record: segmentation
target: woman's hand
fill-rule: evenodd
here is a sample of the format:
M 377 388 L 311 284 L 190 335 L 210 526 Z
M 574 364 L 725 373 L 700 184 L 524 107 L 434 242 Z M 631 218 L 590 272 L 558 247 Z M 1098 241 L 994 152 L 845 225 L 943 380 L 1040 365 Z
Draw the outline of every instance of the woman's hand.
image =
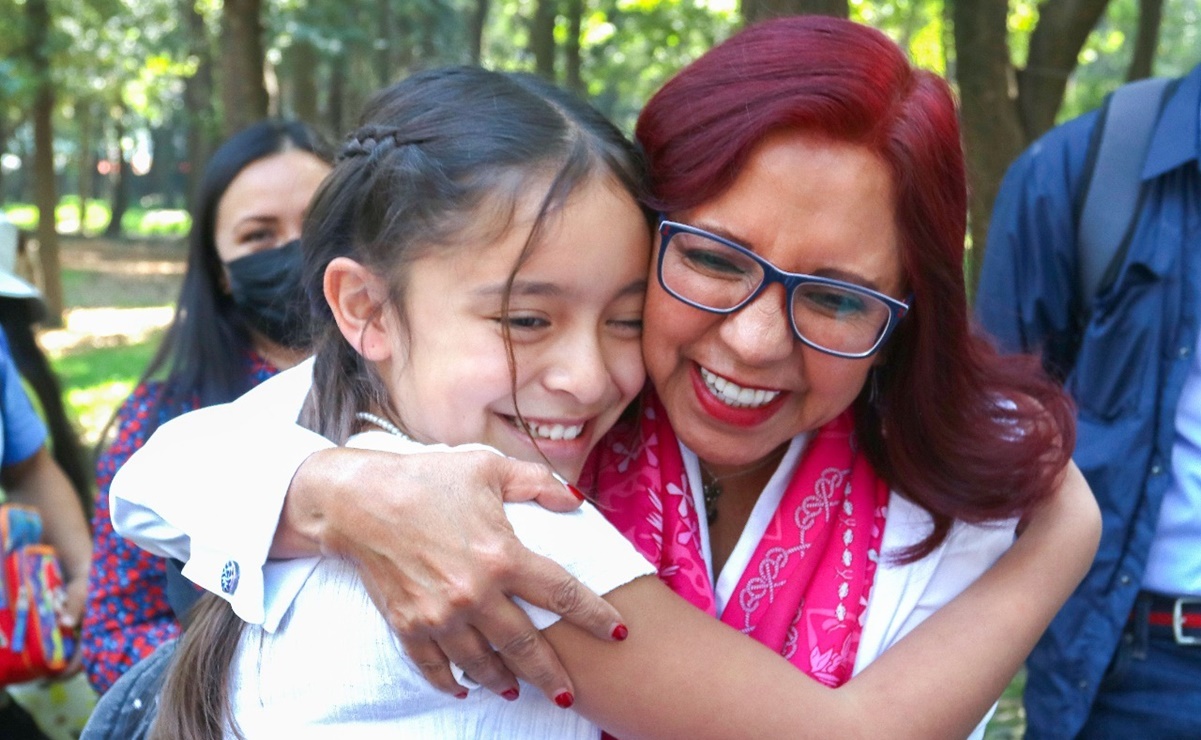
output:
M 371 596 L 425 676 L 437 688 L 458 696 L 464 691 L 451 674 L 449 660 L 465 670 L 470 677 L 505 698 L 516 698 L 514 672 L 552 697 L 573 689 L 570 679 L 554 651 L 511 597 L 551 610 L 598 638 L 611 640 L 622 621 L 616 610 L 553 562 L 527 550 L 514 536 L 500 501 L 535 501 L 553 511 L 570 511 L 581 502 L 542 465 L 512 460 L 485 452 L 434 453 L 406 455 L 340 448 L 316 452 L 301 466 L 291 484 L 272 554 L 278 558 L 311 551 L 315 542 L 323 553 L 354 561 Z

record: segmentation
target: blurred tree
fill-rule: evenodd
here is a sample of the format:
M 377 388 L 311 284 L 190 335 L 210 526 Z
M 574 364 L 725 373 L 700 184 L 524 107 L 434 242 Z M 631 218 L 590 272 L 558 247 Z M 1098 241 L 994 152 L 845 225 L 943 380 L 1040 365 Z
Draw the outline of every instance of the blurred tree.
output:
M 1049 0 L 1038 5 L 1037 18 L 1028 37 L 1025 65 L 1019 68 L 1013 64 L 1010 50 L 1009 5 L 1005 0 L 955 0 L 952 6 L 956 55 L 956 75 L 961 99 L 963 130 L 970 179 L 971 243 L 984 245 L 992 208 L 1002 177 L 1010 162 L 1032 141 L 1053 125 L 1068 82 L 1091 30 L 1103 13 L 1109 0 Z M 973 286 L 983 258 L 983 248 L 971 250 L 968 269 Z
M 129 205 L 130 171 L 129 154 L 125 145 L 127 139 L 126 112 L 124 106 L 119 103 L 110 110 L 110 119 L 113 126 L 115 158 L 115 164 L 112 168 L 112 196 L 110 202 L 110 219 L 104 233 L 107 238 L 115 238 L 121 236 L 124 217 Z
M 742 15 L 747 24 L 771 18 L 789 15 L 810 14 L 828 15 L 844 18 L 849 17 L 849 0 L 742 0 Z
M 1127 81 L 1141 79 L 1151 76 L 1154 57 L 1159 38 L 1163 12 L 1163 0 L 1139 0 L 1139 16 L 1134 51 L 1126 76 Z
M 479 65 L 482 55 L 483 37 L 490 7 L 490 0 L 475 0 L 469 10 L 469 16 L 467 32 L 468 40 L 469 62 Z
M 268 115 L 268 97 L 264 77 L 264 59 L 262 12 L 262 0 L 224 0 L 221 18 L 221 67 L 222 133 L 227 137 Z
M 536 72 L 547 79 L 555 80 L 555 57 L 556 47 L 555 34 L 556 18 L 558 9 L 556 0 L 536 0 L 534 15 L 530 23 L 530 51 L 534 59 Z
M 186 64 L 192 73 L 183 75 L 182 103 L 186 115 L 183 119 L 186 130 L 186 158 L 184 165 L 187 183 L 185 199 L 188 204 L 194 203 L 202 166 L 215 146 L 219 133 L 213 100 L 215 87 L 213 69 L 212 41 L 206 18 L 197 0 L 179 0 L 178 8 L 182 21 Z
M 582 77 L 581 38 L 583 23 L 584 0 L 565 0 L 566 26 L 566 32 L 564 44 L 564 73 L 563 86 L 580 96 L 584 93 L 584 82 Z
M 54 155 L 54 134 L 53 119 L 55 99 L 50 63 L 51 16 L 47 0 L 26 0 L 25 6 L 28 23 L 28 51 L 34 86 L 34 98 L 33 103 L 35 204 L 39 214 L 37 232 L 38 254 L 43 276 L 42 290 L 47 310 L 44 324 L 53 327 L 62 327 L 64 309 L 58 236 L 55 212 L 58 200 Z

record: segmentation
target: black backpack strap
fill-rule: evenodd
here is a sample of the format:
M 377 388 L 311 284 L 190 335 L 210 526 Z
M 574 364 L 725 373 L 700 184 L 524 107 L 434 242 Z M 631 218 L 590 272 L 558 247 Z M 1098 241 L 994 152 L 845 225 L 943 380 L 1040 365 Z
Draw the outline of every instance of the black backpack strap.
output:
M 1174 81 L 1162 78 L 1150 78 L 1127 84 L 1119 88 L 1106 100 L 1092 137 L 1084 174 L 1084 195 L 1077 222 L 1078 292 L 1076 297 L 1081 326 L 1086 325 L 1094 298 L 1113 281 L 1128 249 L 1135 220 L 1143 195 L 1141 172 L 1162 105 Z

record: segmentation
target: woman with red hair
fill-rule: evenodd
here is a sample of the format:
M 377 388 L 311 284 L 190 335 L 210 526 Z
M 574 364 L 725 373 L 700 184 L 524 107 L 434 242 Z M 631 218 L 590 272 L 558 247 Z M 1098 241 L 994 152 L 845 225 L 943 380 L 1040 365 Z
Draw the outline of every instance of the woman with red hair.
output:
M 748 27 L 683 70 L 649 101 L 636 128 L 653 180 L 647 203 L 661 213 L 644 318 L 643 348 L 652 387 L 595 454 L 583 487 L 678 595 L 767 645 L 826 686 L 840 686 L 937 609 L 944 612 L 905 644 L 907 688 L 931 701 L 910 719 L 925 732 L 960 735 L 998 694 L 1091 560 L 1099 527 L 1095 506 L 1069 458 L 1075 440 L 1070 402 L 1031 358 L 1001 358 L 970 326 L 962 271 L 967 189 L 953 98 L 944 80 L 912 67 L 895 44 L 873 29 L 836 19 L 800 16 Z M 551 608 L 595 634 L 621 638 L 654 616 L 618 613 L 513 539 L 494 494 L 564 506 L 546 470 L 477 453 L 399 457 L 330 448 L 330 443 L 266 420 L 296 417 L 309 380 L 295 375 L 231 406 L 167 425 L 114 483 L 114 515 L 125 534 L 163 554 L 191 561 L 185 573 L 230 600 L 243 619 L 261 622 L 277 591 L 266 558 L 325 553 L 352 559 L 418 666 L 434 685 L 457 694 L 448 659 L 497 693 L 516 693 L 512 668 L 551 696 L 598 689 L 575 685 L 509 595 Z M 186 453 L 215 423 L 231 471 L 198 470 Z M 1038 530 L 1011 550 L 1014 520 L 1025 515 Z M 177 488 L 169 498 L 157 492 L 166 469 Z M 203 487 L 203 497 L 178 496 L 178 485 Z M 261 440 L 280 440 L 264 462 Z M 904 714 L 910 693 L 888 707 Z M 187 502 L 208 498 L 207 513 Z

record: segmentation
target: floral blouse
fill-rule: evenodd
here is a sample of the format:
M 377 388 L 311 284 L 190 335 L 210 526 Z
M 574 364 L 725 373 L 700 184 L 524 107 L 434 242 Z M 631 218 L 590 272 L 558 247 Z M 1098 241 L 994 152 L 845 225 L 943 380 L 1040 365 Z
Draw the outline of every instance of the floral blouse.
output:
M 166 561 L 139 548 L 114 532 L 110 516 L 109 489 L 116 472 L 132 454 L 142 447 L 152 430 L 174 417 L 196 408 L 199 404 L 196 398 L 178 399 L 167 397 L 160 406 L 158 400 L 167 391 L 161 381 L 149 381 L 139 385 L 121 407 L 116 420 L 116 440 L 97 460 L 97 491 L 92 522 L 94 545 L 88 585 L 88 598 L 82 629 L 81 643 L 84 667 L 89 682 L 97 692 L 103 693 L 132 665 L 152 652 L 162 643 L 179 635 L 178 621 L 167 600 Z M 278 371 L 256 354 L 248 357 L 247 370 L 255 386 Z

